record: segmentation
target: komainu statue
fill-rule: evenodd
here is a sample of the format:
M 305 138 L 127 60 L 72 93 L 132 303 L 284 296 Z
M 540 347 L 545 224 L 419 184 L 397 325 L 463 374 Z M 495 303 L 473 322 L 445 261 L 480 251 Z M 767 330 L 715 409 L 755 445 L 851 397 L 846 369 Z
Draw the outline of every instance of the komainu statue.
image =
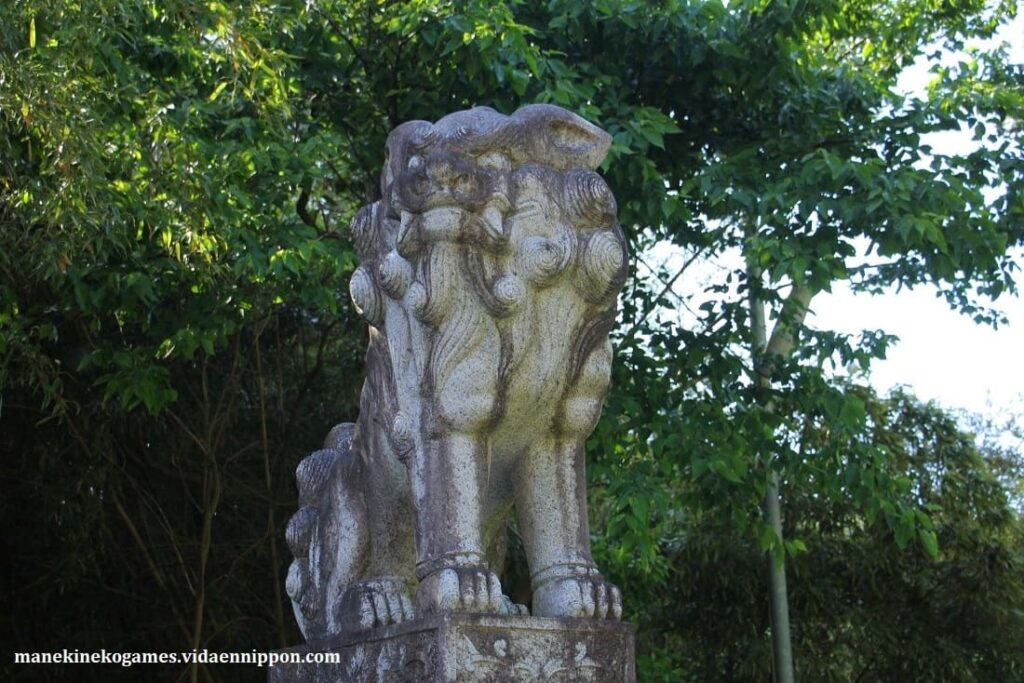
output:
M 502 567 L 507 524 L 514 509 L 531 573 L 533 615 L 547 617 L 621 618 L 621 592 L 603 579 L 591 557 L 584 476 L 584 442 L 597 422 L 610 377 L 611 348 L 608 337 L 626 270 L 626 247 L 611 191 L 595 170 L 609 149 L 610 136 L 577 116 L 553 105 L 531 105 L 508 117 L 483 107 L 457 112 L 436 122 L 412 121 L 397 127 L 388 138 L 381 200 L 361 209 L 350 228 L 362 262 L 349 283 L 354 306 L 371 325 L 359 421 L 334 427 L 323 449 L 308 456 L 297 468 L 300 508 L 288 524 L 287 541 L 296 558 L 289 571 L 286 588 L 307 641 L 438 612 L 527 614 L 504 595 L 496 572 Z

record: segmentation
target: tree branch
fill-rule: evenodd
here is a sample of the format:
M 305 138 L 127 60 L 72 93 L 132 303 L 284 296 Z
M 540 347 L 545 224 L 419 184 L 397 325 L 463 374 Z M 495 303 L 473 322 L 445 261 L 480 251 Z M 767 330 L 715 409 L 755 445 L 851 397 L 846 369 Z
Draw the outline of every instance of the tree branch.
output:
M 703 249 L 698 249 L 686 260 L 678 271 L 667 281 L 661 280 L 663 287 L 653 299 L 651 307 L 644 311 L 623 336 L 628 337 L 632 335 L 636 330 L 650 315 L 654 310 L 659 300 L 670 291 L 676 282 L 681 276 L 705 250 Z M 637 256 L 639 261 L 645 265 L 651 272 L 656 274 L 653 268 Z

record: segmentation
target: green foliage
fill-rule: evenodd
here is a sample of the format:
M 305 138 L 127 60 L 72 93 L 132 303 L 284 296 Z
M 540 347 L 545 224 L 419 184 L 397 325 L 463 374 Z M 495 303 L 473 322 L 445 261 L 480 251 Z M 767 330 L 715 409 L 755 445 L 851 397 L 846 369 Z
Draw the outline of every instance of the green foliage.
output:
M 595 553 L 624 591 L 640 632 L 643 680 L 717 679 L 767 678 L 761 555 L 768 550 L 789 561 L 800 667 L 840 680 L 866 670 L 879 681 L 905 677 L 863 657 L 911 638 L 922 667 L 942 660 L 956 680 L 1021 675 L 1010 667 L 1022 601 L 1007 572 L 1019 564 L 1019 521 L 1001 507 L 1000 491 L 1019 485 L 1019 469 L 1003 468 L 995 487 L 983 459 L 941 415 L 899 398 L 887 403 L 837 377 L 836 367 L 868 369 L 892 339 L 881 330 L 850 337 L 804 327 L 787 300 L 800 287 L 812 296 L 843 280 L 862 292 L 927 284 L 968 316 L 998 322 L 984 298 L 1015 291 L 1013 250 L 1024 238 L 1021 68 L 997 48 L 936 71 L 921 99 L 895 93 L 898 72 L 924 54 L 988 36 L 1016 10 L 1014 3 L 846 2 L 566 2 L 157 2 L 153 0 L 15 0 L 0 7 L 0 462 L 13 602 L 5 627 L 17 649 L 260 649 L 297 640 L 281 589 L 286 561 L 280 527 L 294 504 L 291 471 L 336 420 L 354 418 L 364 335 L 344 292 L 356 256 L 342 228 L 360 205 L 375 198 L 385 135 L 404 119 L 430 119 L 479 103 L 509 112 L 525 102 L 552 102 L 578 111 L 614 135 L 604 171 L 619 200 L 619 215 L 639 258 L 656 242 L 673 243 L 691 262 L 736 253 L 741 264 L 712 279 L 683 325 L 672 287 L 679 273 L 635 270 L 622 302 L 613 390 L 590 446 Z M 750 294 L 796 341 L 785 355 L 753 358 Z M 999 625 L 960 640 L 941 623 L 943 604 L 929 584 Z M 763 521 L 760 506 L 771 472 L 780 472 L 791 529 L 784 546 Z M 985 145 L 970 154 L 940 155 L 922 145 L 922 136 L 965 125 Z M 913 595 L 919 631 L 869 628 L 901 604 L 893 596 Z M 840 582 L 863 557 L 874 560 L 875 584 Z M 998 582 L 981 571 L 973 541 L 997 553 Z M 196 669 L 192 680 L 247 679 L 252 672 Z M 755 377 L 771 367 L 767 387 Z
M 788 561 L 798 675 L 818 681 L 964 681 L 1019 680 L 1024 666 L 1024 627 L 1020 607 L 1024 598 L 1024 526 L 998 479 L 1005 473 L 1006 453 L 975 446 L 974 435 L 963 432 L 951 415 L 899 393 L 882 400 L 864 391 L 861 395 L 872 426 L 863 437 L 839 434 L 824 425 L 806 431 L 803 438 L 811 442 L 834 441 L 837 448 L 858 451 L 853 439 L 867 438 L 888 456 L 869 465 L 877 477 L 903 482 L 900 497 L 913 510 L 926 510 L 939 549 L 932 554 L 927 546 L 899 548 L 900 529 L 865 514 L 855 498 L 827 498 L 808 486 L 790 486 L 786 504 L 789 533 L 800 536 L 807 548 Z M 712 515 L 690 515 L 666 544 L 677 579 L 653 591 L 642 632 L 659 644 L 653 649 L 696 680 L 762 681 L 770 678 L 770 644 L 767 638 L 767 603 L 758 545 L 740 538 Z M 1021 463 L 1019 451 L 1012 462 Z

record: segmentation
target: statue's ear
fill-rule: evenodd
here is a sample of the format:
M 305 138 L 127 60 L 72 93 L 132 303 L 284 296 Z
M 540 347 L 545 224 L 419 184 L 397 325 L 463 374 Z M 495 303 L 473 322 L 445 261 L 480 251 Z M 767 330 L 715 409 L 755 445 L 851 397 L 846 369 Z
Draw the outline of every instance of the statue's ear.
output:
M 389 134 L 386 145 L 387 153 L 387 159 L 381 177 L 381 194 L 386 200 L 390 199 L 390 185 L 406 169 L 412 149 L 425 138 L 433 127 L 428 121 L 412 120 L 401 124 Z
M 603 160 L 611 144 L 611 136 L 579 116 L 557 106 L 545 104 L 537 104 L 523 107 L 511 116 L 521 126 L 522 135 L 521 139 L 522 149 L 514 151 L 520 163 L 539 163 L 562 170 L 574 168 L 596 169 Z

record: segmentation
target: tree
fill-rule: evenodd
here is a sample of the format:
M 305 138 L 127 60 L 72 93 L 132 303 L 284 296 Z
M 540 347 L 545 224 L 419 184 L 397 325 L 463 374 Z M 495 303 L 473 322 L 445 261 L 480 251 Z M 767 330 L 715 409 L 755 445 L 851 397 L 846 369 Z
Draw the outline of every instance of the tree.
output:
M 343 293 L 355 254 L 303 205 L 303 184 L 324 176 L 343 135 L 308 129 L 291 57 L 279 41 L 302 28 L 294 15 L 257 5 L 237 10 L 216 3 L 16 2 L 0 8 L 0 241 L 0 384 L 2 391 L 4 514 L 14 532 L 5 536 L 6 579 L 13 608 L 4 622 L 5 641 L 19 651 L 73 649 L 154 650 L 271 648 L 297 639 L 283 585 L 286 560 L 281 530 L 294 498 L 295 442 L 311 446 L 341 413 L 354 411 L 361 350 Z M 100 668 L 84 673 L 97 678 L 137 675 Z M 190 679 L 212 680 L 214 673 L 193 665 Z M 71 675 L 57 666 L 41 674 L 58 679 Z
M 819 495 L 846 497 L 850 473 L 860 472 L 850 453 L 802 452 L 792 448 L 790 435 L 804 429 L 792 408 L 798 402 L 802 415 L 820 415 L 837 429 L 857 433 L 867 417 L 860 397 L 845 394 L 821 367 L 830 362 L 868 364 L 884 352 L 887 336 L 867 333 L 859 343 L 824 331 L 803 330 L 803 317 L 816 294 L 842 279 L 859 291 L 876 292 L 887 286 L 935 285 L 952 305 L 982 321 L 991 315 L 979 307 L 977 295 L 994 296 L 1014 288 L 1008 246 L 1020 242 L 1020 86 L 998 51 L 942 73 L 924 102 L 894 95 L 896 75 L 936 40 L 957 48 L 967 37 L 990 35 L 1005 8 L 988 15 L 980 5 L 958 4 L 936 18 L 925 5 L 742 3 L 725 6 L 709 3 L 648 9 L 630 4 L 568 8 L 548 25 L 566 29 L 547 36 L 549 46 L 572 61 L 596 44 L 616 45 L 592 66 L 596 74 L 629 74 L 631 100 L 656 110 L 664 129 L 644 130 L 626 121 L 616 138 L 624 144 L 642 136 L 649 144 L 643 157 L 620 162 L 612 186 L 641 190 L 624 196 L 623 213 L 647 228 L 639 238 L 669 238 L 692 254 L 738 250 L 741 264 L 712 285 L 693 332 L 649 319 L 661 301 L 637 297 L 627 304 L 626 365 L 621 403 L 635 416 L 625 426 L 637 433 L 610 471 L 628 463 L 636 480 L 614 483 L 626 541 L 649 552 L 657 545 L 642 537 L 651 508 L 634 505 L 638 491 L 651 490 L 678 473 L 705 483 L 702 508 L 720 509 L 754 531 L 777 558 L 786 550 L 778 530 L 757 517 L 754 504 L 783 474 L 791 486 L 808 485 Z M 904 543 L 914 536 L 934 551 L 934 535 L 926 520 L 887 488 L 868 478 L 857 487 L 866 510 L 881 510 Z M 922 133 L 958 127 L 962 121 L 980 124 L 975 134 L 992 145 L 966 157 L 942 157 L 919 145 Z M 623 445 L 621 424 L 609 428 L 607 445 Z M 760 311 L 767 305 L 777 323 L 768 335 Z M 1003 192 L 992 206 L 983 191 L 1003 183 Z M 673 349 L 651 362 L 651 345 Z M 858 259 L 856 243 L 869 243 L 866 256 Z M 670 508 L 655 506 L 655 517 L 667 518 Z M 740 350 L 742 341 L 754 348 L 752 359 Z M 689 462 L 677 459 L 679 447 L 689 451 Z
M 796 490 L 786 498 L 790 534 L 798 534 L 808 549 L 791 559 L 795 645 L 801 669 L 820 681 L 1018 680 L 1021 675 L 1024 629 L 1019 610 L 1024 601 L 1021 564 L 1024 559 L 1024 526 L 1000 477 L 1010 462 L 1019 468 L 1022 454 L 977 447 L 974 434 L 963 431 L 954 416 L 899 392 L 883 400 L 864 387 L 850 387 L 864 401 L 869 429 L 855 436 L 835 432 L 820 423 L 801 434 L 801 447 L 818 450 L 828 443 L 840 450 L 856 450 L 867 444 L 886 451 L 870 465 L 872 476 L 894 481 L 907 505 L 927 511 L 941 549 L 934 558 L 923 546 L 904 549 L 881 515 L 867 516 L 854 500 L 828 499 L 808 490 Z M 670 598 L 650 602 L 653 633 L 659 640 L 660 665 L 669 671 L 686 670 L 693 680 L 763 681 L 768 675 L 767 604 L 756 544 L 731 534 L 727 525 L 707 514 L 690 516 L 668 545 L 679 579 L 669 584 Z
M 933 48 L 991 34 L 1014 6 L 978 3 L 752 2 L 420 2 L 218 3 L 21 0 L 0 8 L 0 377 L 5 519 L 18 520 L 6 541 L 16 608 L 6 626 L 16 647 L 267 648 L 297 640 L 281 594 L 280 522 L 294 505 L 290 471 L 335 420 L 354 416 L 362 335 L 343 290 L 355 258 L 342 228 L 357 207 L 374 198 L 384 136 L 395 124 L 481 103 L 509 112 L 523 102 L 549 101 L 577 110 L 615 135 L 605 171 L 636 254 L 666 239 L 697 260 L 738 251 L 737 263 L 711 284 L 691 325 L 668 316 L 676 273 L 631 279 L 618 331 L 619 362 L 605 417 L 591 443 L 594 518 L 606 524 L 596 549 L 635 603 L 647 676 L 657 668 L 652 602 L 682 566 L 667 550 L 693 521 L 711 522 L 783 559 L 814 541 L 801 530 L 784 544 L 760 512 L 767 487 L 777 476 L 786 501 L 814 495 L 884 521 L 894 540 L 939 552 L 934 521 L 896 480 L 872 475 L 889 456 L 871 446 L 869 403 L 829 370 L 877 358 L 890 340 L 882 331 L 851 339 L 801 324 L 814 295 L 843 280 L 868 293 L 892 285 L 935 285 L 953 306 L 980 319 L 992 319 L 978 298 L 1014 290 L 1012 247 L 1021 243 L 1021 69 L 995 50 L 940 72 L 926 100 L 899 98 L 891 87 L 900 69 Z M 971 124 L 987 146 L 963 157 L 932 155 L 919 145 L 921 134 Z M 750 326 L 758 307 L 767 309 L 765 334 L 763 355 Z M 822 428 L 843 438 L 819 443 L 799 438 Z M 247 675 L 192 668 L 192 680 Z M 12 620 L 45 605 L 53 620 Z

